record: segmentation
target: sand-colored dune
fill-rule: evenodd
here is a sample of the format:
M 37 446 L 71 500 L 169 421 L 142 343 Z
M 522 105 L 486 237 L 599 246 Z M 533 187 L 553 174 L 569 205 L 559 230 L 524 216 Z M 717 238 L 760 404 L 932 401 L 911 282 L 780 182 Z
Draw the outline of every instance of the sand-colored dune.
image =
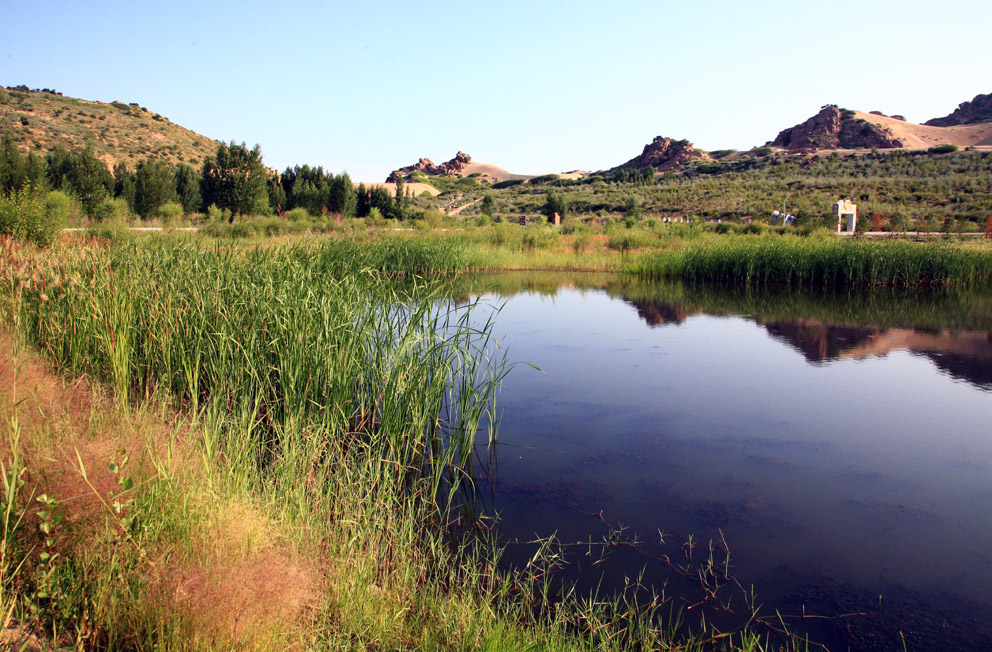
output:
M 408 190 L 413 197 L 420 196 L 423 192 L 427 192 L 432 196 L 437 196 L 442 192 L 430 184 L 409 182 L 404 184 L 404 188 Z M 381 187 L 387 190 L 391 195 L 395 195 L 396 183 L 365 183 L 364 185 L 369 188 L 374 187 Z M 356 189 L 360 183 L 354 183 Z
M 474 162 L 470 162 L 461 169 L 461 176 L 467 177 L 473 174 L 479 174 L 490 178 L 498 182 L 513 179 L 530 179 L 535 175 L 524 175 L 512 173 L 496 165 Z
M 945 127 L 930 126 L 911 123 L 888 117 L 869 113 L 855 112 L 855 117 L 883 127 L 889 129 L 895 137 L 903 141 L 906 148 L 927 148 L 943 144 L 952 144 L 960 147 L 977 146 L 992 146 L 992 123 L 986 123 Z

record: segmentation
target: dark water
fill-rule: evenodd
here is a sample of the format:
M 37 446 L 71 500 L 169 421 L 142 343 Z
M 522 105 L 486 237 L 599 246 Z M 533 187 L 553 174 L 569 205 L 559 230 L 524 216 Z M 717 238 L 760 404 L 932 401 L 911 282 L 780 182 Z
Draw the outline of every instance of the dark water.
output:
M 599 584 L 606 592 L 620 589 L 634 576 L 686 608 L 706 596 L 697 579 L 687 579 L 663 559 L 695 568 L 712 540 L 720 560 L 729 547 L 732 563 L 719 599 L 731 601 L 732 615 L 714 607 L 712 617 L 729 626 L 747 610 L 732 574 L 745 589 L 753 588 L 766 616 L 812 614 L 829 618 L 788 618 L 787 623 L 838 650 L 902 649 L 901 630 L 909 650 L 992 649 L 992 299 L 987 295 L 860 295 L 752 294 L 632 282 L 613 275 L 529 275 L 484 276 L 455 292 L 503 306 L 494 323 L 512 359 L 541 367 L 516 366 L 503 383 L 496 471 L 489 487 L 510 563 L 524 563 L 535 548 L 522 542 L 555 535 L 562 544 L 640 541 L 632 545 L 566 546 L 563 575 L 584 590 Z M 691 535 L 698 544 L 688 559 L 684 545 Z

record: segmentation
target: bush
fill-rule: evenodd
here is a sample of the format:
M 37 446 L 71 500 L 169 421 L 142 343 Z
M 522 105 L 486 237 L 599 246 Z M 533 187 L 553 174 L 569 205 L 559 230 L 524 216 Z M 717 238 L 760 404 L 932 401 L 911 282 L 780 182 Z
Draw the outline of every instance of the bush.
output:
M 41 194 L 30 189 L 14 191 L 9 197 L 0 197 L 0 234 L 21 238 L 31 241 L 41 246 L 46 246 L 53 241 L 60 225 L 58 218 L 53 216 L 46 211 L 45 200 Z
M 928 153 L 941 154 L 952 153 L 958 151 L 958 146 L 951 144 L 943 144 L 928 148 Z
M 575 234 L 574 238 L 571 244 L 572 249 L 575 253 L 579 253 L 585 250 L 591 242 L 593 236 L 588 232 L 580 232 Z
M 307 209 L 302 207 L 298 207 L 284 213 L 283 217 L 288 220 L 294 222 L 302 221 L 306 222 L 310 220 L 310 215 Z
M 46 194 L 44 202 L 44 208 L 46 216 L 63 224 L 69 218 L 72 213 L 72 200 L 67 194 L 61 191 L 52 191 Z
M 560 228 L 562 234 L 582 233 L 588 231 L 589 227 L 579 219 L 571 216 L 564 219 Z
M 424 212 L 423 217 L 423 222 L 432 229 L 442 228 L 444 222 L 445 216 L 442 212 L 436 209 L 431 209 Z
M 763 147 L 759 147 L 752 150 L 752 154 L 758 157 L 766 157 L 773 153 L 772 147 L 764 146 Z
M 528 182 L 532 185 L 539 185 L 547 183 L 553 181 L 557 180 L 561 177 L 557 174 L 545 174 L 547 175 L 542 175 L 531 178 Z
M 112 220 L 126 220 L 131 216 L 130 209 L 127 203 L 123 198 L 116 198 L 114 199 L 106 199 L 99 203 L 94 209 L 93 216 L 96 221 L 101 222 Z
M 156 216 L 161 220 L 163 224 L 170 224 L 175 221 L 181 219 L 184 213 L 182 205 L 175 202 L 167 202 L 159 207 L 156 211 Z
M 524 183 L 525 179 L 509 179 L 504 181 L 498 182 L 492 185 L 492 188 L 496 189 L 500 189 L 509 188 Z
M 211 204 L 207 210 L 207 219 L 209 223 L 231 222 L 231 213 L 229 209 L 219 209 L 216 204 Z

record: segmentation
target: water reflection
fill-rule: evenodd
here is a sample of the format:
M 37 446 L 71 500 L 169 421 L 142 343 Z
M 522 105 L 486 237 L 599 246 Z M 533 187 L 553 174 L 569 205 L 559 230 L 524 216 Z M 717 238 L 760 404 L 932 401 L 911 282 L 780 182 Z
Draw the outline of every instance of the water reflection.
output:
M 600 290 L 633 306 L 642 320 L 651 327 L 680 325 L 693 315 L 735 315 L 762 324 L 770 335 L 797 351 L 811 364 L 847 359 L 857 360 L 904 350 L 927 359 L 948 375 L 986 389 L 992 389 L 992 292 L 975 290 L 922 292 L 890 289 L 867 293 L 758 292 L 753 290 L 686 286 L 678 282 L 646 281 L 613 274 L 585 273 L 508 272 L 460 279 L 451 291 L 469 294 L 487 293 L 508 297 L 525 292 L 550 297 L 569 290 Z
M 496 320 L 496 334 L 507 342 L 512 359 L 531 362 L 542 368 L 518 367 L 506 378 L 501 396 L 499 474 L 488 478 L 505 539 L 513 543 L 556 533 L 563 542 L 605 541 L 619 530 L 644 542 L 638 550 L 618 545 L 604 561 L 597 555 L 573 554 L 565 574 L 586 586 L 620 587 L 643 571 L 643 582 L 679 595 L 686 606 L 699 599 L 699 589 L 656 561 L 663 556 L 675 557 L 689 534 L 704 542 L 725 540 L 734 553 L 734 572 L 772 608 L 786 613 L 863 614 L 851 619 L 804 624 L 835 643 L 834 649 L 868 649 L 873 631 L 886 644 L 899 643 L 898 631 L 908 632 L 911 649 L 992 649 L 992 617 L 992 440 L 987 429 L 992 416 L 992 297 L 982 292 L 921 294 L 888 292 L 863 295 L 731 292 L 671 284 L 647 284 L 612 275 L 503 274 L 458 281 L 446 290 L 458 301 L 483 294 L 504 305 Z M 507 558 L 525 563 L 533 550 L 511 543 Z M 934 613 L 945 623 L 934 631 Z

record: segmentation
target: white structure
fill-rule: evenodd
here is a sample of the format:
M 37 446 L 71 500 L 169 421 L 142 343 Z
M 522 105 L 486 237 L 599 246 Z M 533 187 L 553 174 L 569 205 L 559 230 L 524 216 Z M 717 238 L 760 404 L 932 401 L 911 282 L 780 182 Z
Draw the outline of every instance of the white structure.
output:
M 796 217 L 787 213 L 782 213 L 774 209 L 771 216 L 771 223 L 773 226 L 778 224 L 781 219 L 782 226 L 795 226 Z
M 842 225 L 845 219 L 847 220 L 846 227 L 847 233 L 854 233 L 856 229 L 857 215 L 857 205 L 852 203 L 849 199 L 841 199 L 833 205 L 833 213 L 838 218 L 837 229 L 838 234 L 842 231 Z

